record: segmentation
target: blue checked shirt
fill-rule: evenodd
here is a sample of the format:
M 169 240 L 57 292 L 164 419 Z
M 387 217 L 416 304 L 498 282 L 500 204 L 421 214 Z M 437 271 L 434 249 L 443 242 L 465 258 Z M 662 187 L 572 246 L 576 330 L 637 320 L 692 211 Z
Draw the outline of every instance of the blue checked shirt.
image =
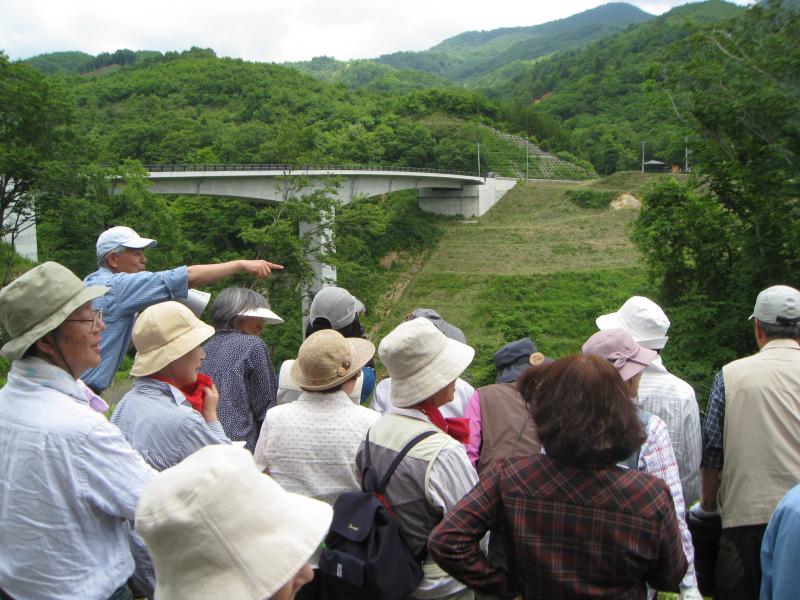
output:
M 701 463 L 702 468 L 721 470 L 723 466 L 723 432 L 725 413 L 725 390 L 722 369 L 716 376 L 710 393 L 703 435 L 703 455 Z
M 94 390 L 101 391 L 107 388 L 113 380 L 114 374 L 122 362 L 131 340 L 133 327 L 137 313 L 154 304 L 178 298 L 186 298 L 188 294 L 188 267 L 183 266 L 162 272 L 114 273 L 106 267 L 102 267 L 84 279 L 85 286 L 108 286 L 109 292 L 93 301 L 94 310 L 102 309 L 106 328 L 101 334 L 101 362 L 99 366 L 89 370 L 82 375 L 81 379 Z
M 167 383 L 146 377 L 136 379 L 133 387 L 122 399 L 116 407 L 111 419 L 131 445 L 152 467 L 159 471 L 172 467 L 197 450 L 208 445 L 230 443 L 219 421 L 206 422 L 202 415 L 192 407 L 181 391 Z

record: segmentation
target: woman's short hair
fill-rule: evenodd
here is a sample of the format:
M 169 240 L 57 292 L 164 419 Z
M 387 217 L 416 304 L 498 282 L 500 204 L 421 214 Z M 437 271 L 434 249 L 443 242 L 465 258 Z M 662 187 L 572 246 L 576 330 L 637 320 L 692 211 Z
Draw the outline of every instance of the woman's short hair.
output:
M 250 289 L 237 287 L 223 288 L 214 301 L 211 314 L 211 320 L 216 329 L 229 329 L 236 328 L 235 321 L 242 311 L 253 309 L 269 307 L 266 298 L 262 295 Z
M 596 469 L 608 467 L 626 459 L 638 449 L 645 440 L 644 430 L 635 405 L 631 399 L 627 388 L 616 369 L 602 358 L 591 355 L 571 355 L 551 363 L 530 367 L 518 381 L 518 388 L 523 398 L 527 402 L 542 445 L 549 456 L 573 466 Z

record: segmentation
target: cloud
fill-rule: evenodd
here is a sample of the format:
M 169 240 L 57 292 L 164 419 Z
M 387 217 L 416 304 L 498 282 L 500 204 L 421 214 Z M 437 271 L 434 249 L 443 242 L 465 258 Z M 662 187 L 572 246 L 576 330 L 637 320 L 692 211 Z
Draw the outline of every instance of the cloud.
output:
M 243 0 L 139 0 L 133 4 L 110 0 L 3 0 L 0 10 L 0 46 L 13 60 L 51 51 L 78 50 L 92 54 L 124 48 L 166 51 L 187 49 L 192 46 L 210 47 L 220 55 L 238 57 L 250 60 L 279 62 L 308 59 L 322 54 L 342 59 L 367 58 L 402 50 L 423 50 L 463 31 L 532 25 L 566 17 L 602 4 L 602 0 L 563 0 L 558 3 L 532 2 L 520 3 L 515 0 L 495 0 L 491 5 L 475 0 L 340 0 L 336 2 L 305 0 L 286 2 Z M 653 14 L 659 14 L 682 2 L 663 0 L 640 0 L 632 3 Z

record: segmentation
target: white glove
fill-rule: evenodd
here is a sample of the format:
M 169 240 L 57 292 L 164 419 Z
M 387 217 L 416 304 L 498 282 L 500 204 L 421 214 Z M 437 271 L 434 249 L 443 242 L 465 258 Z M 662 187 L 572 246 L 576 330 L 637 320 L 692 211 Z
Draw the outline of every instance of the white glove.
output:
M 680 594 L 681 600 L 704 600 L 702 595 L 697 587 L 681 587 Z

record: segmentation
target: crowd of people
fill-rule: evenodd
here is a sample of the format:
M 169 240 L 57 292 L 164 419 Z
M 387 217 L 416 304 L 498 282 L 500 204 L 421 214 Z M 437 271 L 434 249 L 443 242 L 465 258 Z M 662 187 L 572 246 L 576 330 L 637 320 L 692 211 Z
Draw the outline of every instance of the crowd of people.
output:
M 127 227 L 111 227 L 97 239 L 98 270 L 82 281 L 64 266 L 46 261 L 0 290 L 0 320 L 9 338 L 0 352 L 12 365 L 0 393 L 0 599 L 81 598 L 91 600 L 146 598 L 334 599 L 323 545 L 341 495 L 370 488 L 364 479 L 390 472 L 378 495 L 421 573 L 410 599 L 574 598 L 644 599 L 666 590 L 687 599 L 789 599 L 800 591 L 800 554 L 792 542 L 800 535 L 800 293 L 785 284 L 768 287 L 757 296 L 751 318 L 758 353 L 726 364 L 715 377 L 703 429 L 693 387 L 669 372 L 661 358 L 671 321 L 650 299 L 634 295 L 615 312 L 596 317 L 597 332 L 570 356 L 549 357 L 529 338 L 510 341 L 495 353 L 496 383 L 475 389 L 461 377 L 476 355 L 461 330 L 432 309 L 417 309 L 374 346 L 358 320 L 365 306 L 343 287 L 324 287 L 312 301 L 306 336 L 295 358 L 275 368 L 261 328 L 282 323 L 261 294 L 245 288 L 226 288 L 214 298 L 209 325 L 199 318 L 205 306 L 189 301 L 193 289 L 242 273 L 265 278 L 283 267 L 265 260 L 244 260 L 147 272 L 145 250 L 157 244 Z M 111 410 L 103 396 L 133 343 L 132 387 Z M 375 352 L 389 377 L 376 381 Z

